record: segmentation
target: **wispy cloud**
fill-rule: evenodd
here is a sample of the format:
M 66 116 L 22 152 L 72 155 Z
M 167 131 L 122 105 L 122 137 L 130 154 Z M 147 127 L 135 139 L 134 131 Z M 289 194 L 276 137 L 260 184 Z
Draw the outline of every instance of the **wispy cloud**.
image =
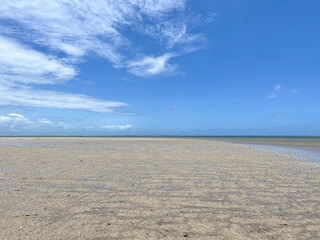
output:
M 163 74 L 169 75 L 173 73 L 175 71 L 176 67 L 176 66 L 169 64 L 168 61 L 175 55 L 171 54 L 168 53 L 158 57 L 150 57 L 150 56 L 135 60 L 131 61 L 128 63 L 128 67 L 130 72 L 133 73 L 138 76 L 150 76 L 154 75 Z
M 278 91 L 280 90 L 281 86 L 281 84 L 277 84 L 276 86 L 275 84 L 273 91 L 269 96 L 270 99 L 276 98 L 278 95 Z
M 65 129 L 69 128 L 69 125 L 68 125 L 61 121 L 59 121 L 57 125 L 59 127 L 61 127 Z
M 293 89 L 291 92 L 294 94 L 298 94 L 300 91 L 296 89 Z
M 33 50 L 11 39 L 0 36 L 0 105 L 21 106 L 43 107 L 50 108 L 64 108 L 84 110 L 109 113 L 114 112 L 119 112 L 118 108 L 129 106 L 121 102 L 102 100 L 79 94 L 74 94 L 44 90 L 33 89 L 32 85 L 49 84 L 54 84 L 66 82 L 76 76 L 77 72 L 72 64 L 67 63 L 66 59 L 60 59 L 56 57 Z
M 93 98 L 85 95 L 60 92 L 45 90 L 40 90 L 32 88 L 28 86 L 22 85 L 9 84 L 6 82 L 0 81 L 0 105 L 21 106 L 27 106 L 49 108 L 58 108 L 73 109 L 91 111 L 106 113 L 118 113 L 122 112 L 121 108 L 128 106 L 128 104 L 120 102 L 113 101 L 109 101 L 101 99 Z
M 280 113 L 275 113 L 271 115 L 274 117 L 281 117 L 283 115 Z
M 0 6 L 0 105 L 5 105 L 76 109 L 100 112 L 121 112 L 121 108 L 129 105 L 125 103 L 93 98 L 85 95 L 51 91 L 40 90 L 41 84 L 59 84 L 64 83 L 75 78 L 80 71 L 77 67 L 85 55 L 97 55 L 109 61 L 117 68 L 123 68 L 135 75 L 142 77 L 147 77 L 159 75 L 170 75 L 176 73 L 177 65 L 168 62 L 175 56 L 184 54 L 197 49 L 198 43 L 204 40 L 204 35 L 190 33 L 190 25 L 195 25 L 186 14 L 186 0 L 122 0 L 70 1 L 54 0 L 50 1 L 36 0 L 12 0 L 2 2 Z M 158 43 L 162 53 L 152 54 L 145 54 L 142 47 L 125 33 L 132 31 L 150 37 Z
M 275 86 L 274 89 L 275 92 L 279 91 L 281 87 L 281 84 L 279 84 Z
M 0 36 L 0 76 L 1 80 L 30 84 L 43 84 L 63 82 L 72 78 L 76 75 L 76 71 L 73 67 L 68 65 L 63 59 L 58 59 L 54 56 L 46 55 L 22 45 L 11 39 L 5 38 Z
M 6 31 L 7 35 L 18 37 L 30 42 L 47 47 L 53 50 L 65 53 L 67 57 L 76 60 L 81 56 L 92 53 L 107 59 L 118 67 L 132 68 L 126 64 L 129 60 L 128 55 L 123 52 L 131 52 L 135 42 L 126 36 L 125 30 L 132 30 L 157 40 L 160 44 L 165 43 L 167 48 L 179 47 L 182 48 L 187 48 L 195 42 L 203 40 L 203 35 L 199 34 L 191 34 L 188 30 L 188 16 L 184 13 L 186 4 L 184 0 L 143 0 L 139 1 L 131 0 L 123 0 L 115 1 L 111 0 L 81 1 L 64 1 L 58 0 L 52 1 L 34 0 L 31 5 L 29 0 L 14 0 L 10 1 L 5 1 L 0 7 L 0 15 L 2 19 L 9 19 L 16 23 L 13 27 L 7 24 L 2 26 Z M 150 70 L 146 74 L 158 74 L 158 72 Z
M 38 119 L 39 124 L 40 123 L 45 124 L 53 125 L 52 122 L 46 119 Z
M 101 129 L 111 131 L 117 131 L 122 130 L 120 131 L 127 130 L 128 130 L 132 128 L 132 125 L 131 124 L 128 124 L 124 125 L 112 125 L 104 126 L 100 126 Z

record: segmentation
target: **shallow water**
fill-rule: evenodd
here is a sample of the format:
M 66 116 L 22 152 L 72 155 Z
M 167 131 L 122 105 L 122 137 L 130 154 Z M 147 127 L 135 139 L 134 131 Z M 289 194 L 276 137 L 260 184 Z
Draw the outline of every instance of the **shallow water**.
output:
M 206 140 L 204 139 L 213 140 L 233 143 L 256 144 L 254 145 L 267 145 L 283 147 L 295 148 L 307 150 L 311 150 L 316 152 L 320 152 L 320 137 L 280 137 L 282 136 L 276 137 L 251 137 L 247 136 L 249 137 L 208 137 L 198 138 L 196 139 L 201 139 Z
M 269 150 L 276 151 L 280 151 L 289 153 L 293 154 L 298 157 L 304 159 L 302 160 L 306 160 L 320 163 L 320 152 L 313 151 L 309 150 L 294 148 L 285 147 L 275 146 L 266 145 L 248 144 L 251 146 L 261 147 Z

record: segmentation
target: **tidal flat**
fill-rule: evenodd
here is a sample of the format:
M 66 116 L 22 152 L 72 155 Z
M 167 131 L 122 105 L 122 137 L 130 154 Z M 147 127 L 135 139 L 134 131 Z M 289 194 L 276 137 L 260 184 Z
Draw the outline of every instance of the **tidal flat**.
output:
M 198 139 L 157 138 L 30 138 L 0 138 L 0 239 L 178 239 L 320 239 L 320 163 L 312 161 L 306 161 L 302 155 L 244 144 Z
M 287 148 L 298 149 L 316 152 L 320 153 L 320 137 L 318 136 L 311 137 L 303 136 L 295 136 L 291 137 L 281 136 L 267 136 L 263 137 L 255 136 L 237 136 L 233 137 L 205 137 L 204 139 L 221 141 L 233 143 L 251 144 L 258 145 L 274 146 Z

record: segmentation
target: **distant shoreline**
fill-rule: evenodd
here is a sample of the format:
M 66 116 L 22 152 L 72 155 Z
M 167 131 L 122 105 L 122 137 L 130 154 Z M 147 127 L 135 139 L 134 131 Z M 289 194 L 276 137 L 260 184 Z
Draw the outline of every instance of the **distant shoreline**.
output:
M 33 137 L 64 137 L 69 138 L 67 137 L 74 138 L 80 137 L 87 138 L 91 138 L 95 137 L 100 138 L 106 137 L 107 138 L 111 137 L 118 138 L 124 138 L 122 137 L 129 138 L 317 138 L 315 139 L 320 138 L 320 135 L 102 135 L 104 136 L 96 135 L 43 135 L 18 135 L 8 136 L 2 135 L 4 136 L 0 136 L 0 138 L 6 138 Z
M 172 139 L 176 139 L 211 140 L 230 143 L 251 145 L 268 146 L 282 147 L 312 151 L 320 153 L 320 136 L 292 136 L 283 135 L 281 136 L 268 135 L 270 136 L 262 135 L 253 135 L 223 136 L 197 136 L 189 135 L 191 136 L 175 135 L 124 135 L 102 136 L 61 136 L 0 136 L 0 139 L 4 140 L 5 139 L 30 139 L 28 140 L 37 139 L 91 139 L 97 138 L 98 139 L 132 139 L 130 140 L 139 139 L 141 140 L 146 139 Z
M 130 140 L 139 139 L 141 140 L 146 139 L 172 139 L 176 139 L 211 140 L 230 143 L 262 146 L 270 146 L 287 148 L 304 150 L 316 152 L 320 153 L 320 136 L 308 136 L 304 135 L 298 136 L 290 135 L 292 136 L 285 135 L 281 135 L 277 136 L 273 135 L 265 136 L 267 135 L 242 135 L 234 136 L 236 135 L 216 136 L 204 135 L 200 136 L 192 135 L 124 135 L 102 136 L 78 136 L 74 135 L 70 136 L 61 136 L 55 135 L 57 136 L 0 136 L 0 139 L 4 140 L 5 139 L 23 139 L 27 140 L 38 139 L 66 139 L 64 140 L 73 139 L 95 139 L 93 138 L 102 139 L 132 139 Z

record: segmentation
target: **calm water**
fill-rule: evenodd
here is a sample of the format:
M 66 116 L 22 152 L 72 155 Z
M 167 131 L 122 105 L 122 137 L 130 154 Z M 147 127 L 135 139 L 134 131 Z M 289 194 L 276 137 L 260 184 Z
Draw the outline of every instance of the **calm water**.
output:
M 207 139 L 214 140 L 233 143 L 248 144 L 255 146 L 262 147 L 266 148 L 270 150 L 283 151 L 289 152 L 301 156 L 303 159 L 320 162 L 320 137 L 256 137 L 249 136 L 245 137 L 207 137 L 203 139 Z
M 295 148 L 320 152 L 320 137 L 265 137 L 256 137 L 248 136 L 244 137 L 243 136 L 239 137 L 203 137 L 198 139 L 206 139 L 215 140 L 234 143 L 242 143 L 249 144 L 262 145 L 266 145 L 284 147 Z

